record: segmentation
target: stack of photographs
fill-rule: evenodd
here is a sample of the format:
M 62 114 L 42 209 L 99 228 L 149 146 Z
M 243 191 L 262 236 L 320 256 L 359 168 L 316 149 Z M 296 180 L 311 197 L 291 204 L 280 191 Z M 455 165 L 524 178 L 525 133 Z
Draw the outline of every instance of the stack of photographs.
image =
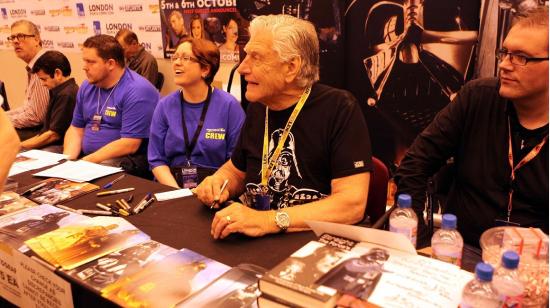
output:
M 66 272 L 72 278 L 98 291 L 112 284 L 122 276 L 129 276 L 141 270 L 148 264 L 152 262 L 158 261 L 169 255 L 176 253 L 178 250 L 155 241 L 147 241 L 122 250 L 117 251 L 104 256 Z
M 94 217 L 55 230 L 41 235 L 28 240 L 24 243 L 35 253 L 49 263 L 57 267 L 59 266 L 66 270 L 70 270 L 108 254 L 137 244 L 149 240 L 149 236 L 142 232 L 134 226 L 122 218 L 116 217 Z
M 34 186 L 44 185 L 31 193 L 28 198 L 40 204 L 49 204 L 53 205 L 63 203 L 82 195 L 99 189 L 99 186 L 85 182 L 80 183 L 58 178 L 50 178 L 38 183 Z
M 123 307 L 172 307 L 200 290 L 227 271 L 230 267 L 189 250 L 183 249 L 166 257 L 159 261 L 150 263 L 135 273 L 121 276 L 116 282 L 108 286 L 101 291 L 103 296 Z
M 0 216 L 8 215 L 37 205 L 33 202 L 24 197 L 19 196 L 16 192 L 7 191 L 9 192 L 4 192 L 0 194 Z
M 57 229 L 61 227 L 81 221 L 89 219 L 88 217 L 63 210 L 47 204 L 28 208 L 23 211 L 0 217 L 0 242 L 10 246 L 24 253 L 29 249 L 24 243 L 25 241 Z

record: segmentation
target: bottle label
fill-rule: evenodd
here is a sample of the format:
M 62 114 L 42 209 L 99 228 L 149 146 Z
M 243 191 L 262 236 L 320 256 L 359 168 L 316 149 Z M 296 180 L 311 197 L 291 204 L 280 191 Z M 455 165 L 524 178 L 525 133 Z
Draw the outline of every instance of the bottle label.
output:
M 439 255 L 434 252 L 433 254 L 432 252 L 432 258 L 448 263 L 450 263 L 458 266 L 459 268 L 461 265 L 461 257 L 459 256 L 444 255 L 440 254 Z
M 416 249 L 417 235 L 417 227 L 401 226 L 396 226 L 395 224 L 391 224 L 391 221 L 390 224 L 390 231 L 395 233 L 399 233 L 405 235 L 411 242 Z

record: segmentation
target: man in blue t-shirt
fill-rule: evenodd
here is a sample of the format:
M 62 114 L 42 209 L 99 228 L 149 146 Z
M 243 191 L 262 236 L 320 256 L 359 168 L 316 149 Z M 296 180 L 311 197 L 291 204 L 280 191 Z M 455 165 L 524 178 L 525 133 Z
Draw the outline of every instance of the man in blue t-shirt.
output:
M 83 153 L 83 160 L 112 165 L 118 165 L 123 157 L 137 153 L 145 153 L 152 115 L 159 98 L 159 93 L 146 79 L 134 72 L 125 68 L 123 49 L 114 37 L 106 35 L 97 35 L 87 39 L 84 43 L 82 51 L 85 71 L 87 78 L 82 84 L 79 91 L 71 125 L 66 134 L 64 145 L 64 154 L 68 155 L 70 159 L 76 159 Z

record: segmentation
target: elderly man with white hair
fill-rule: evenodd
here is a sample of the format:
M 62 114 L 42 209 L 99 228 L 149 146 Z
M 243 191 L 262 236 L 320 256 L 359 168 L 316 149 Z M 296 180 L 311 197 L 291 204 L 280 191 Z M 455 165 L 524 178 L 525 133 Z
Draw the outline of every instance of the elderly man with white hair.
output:
M 285 15 L 258 16 L 251 23 L 249 29 L 251 37 L 244 49 L 247 54 L 237 71 L 247 80 L 246 97 L 251 102 L 240 138 L 230 160 L 212 176 L 206 178 L 196 189 L 197 197 L 209 207 L 216 208 L 228 199 L 237 197 L 244 193 L 246 200 L 243 204 L 236 202 L 218 211 L 213 219 L 211 233 L 215 239 L 224 238 L 233 233 L 243 233 L 250 236 L 261 236 L 271 233 L 307 230 L 306 220 L 318 220 L 351 224 L 360 221 L 363 217 L 367 199 L 371 167 L 371 150 L 367 127 L 362 113 L 355 98 L 348 92 L 317 83 L 319 76 L 319 43 L 314 26 L 309 22 Z

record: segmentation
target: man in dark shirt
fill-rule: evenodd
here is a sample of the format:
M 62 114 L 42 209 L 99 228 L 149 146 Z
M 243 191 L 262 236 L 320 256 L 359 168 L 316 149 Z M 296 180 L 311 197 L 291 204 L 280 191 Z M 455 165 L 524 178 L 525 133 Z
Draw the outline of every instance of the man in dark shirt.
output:
M 459 230 L 468 244 L 478 246 L 481 233 L 488 229 L 501 224 L 539 227 L 548 234 L 548 110 L 548 8 L 544 7 L 530 12 L 515 23 L 506 37 L 502 49 L 497 52 L 500 74 L 498 79 L 482 79 L 468 83 L 458 94 L 455 100 L 440 112 L 434 120 L 415 140 L 397 171 L 398 193 L 410 193 L 413 198 L 413 206 L 420 218 L 424 207 L 427 178 L 435 173 L 450 157 L 454 157 L 453 182 L 447 198 L 446 211 L 457 215 Z M 427 231 L 423 220 L 419 219 L 419 246 L 428 243 Z
M 51 50 L 45 53 L 37 60 L 33 67 L 32 73 L 37 74 L 43 85 L 49 89 L 50 97 L 46 116 L 44 119 L 42 128 L 39 134 L 22 142 L 21 146 L 26 149 L 34 149 L 41 148 L 55 152 L 62 152 L 62 144 L 65 133 L 70 125 L 78 91 L 78 87 L 75 82 L 74 78 L 70 78 L 71 71 L 71 67 L 67 58 L 60 52 Z
M 364 214 L 372 165 L 368 130 L 356 99 L 348 92 L 317 83 L 319 76 L 319 43 L 314 26 L 309 22 L 287 15 L 257 16 L 251 23 L 249 29 L 251 36 L 245 48 L 247 55 L 240 65 L 238 71 L 247 81 L 246 98 L 253 103 L 247 108 L 247 116 L 231 158 L 212 176 L 206 178 L 196 189 L 197 197 L 210 208 L 218 208 L 218 203 L 245 193 L 247 204 L 235 203 L 217 212 L 212 223 L 211 233 L 216 240 L 235 232 L 256 236 L 285 231 L 299 231 L 309 229 L 306 220 L 318 220 L 350 224 L 360 221 Z
M 147 79 L 154 85 L 156 85 L 158 76 L 158 65 L 156 59 L 140 45 L 136 34 L 128 29 L 121 29 L 115 36 L 116 39 L 124 49 L 124 55 L 128 68 L 136 72 Z

